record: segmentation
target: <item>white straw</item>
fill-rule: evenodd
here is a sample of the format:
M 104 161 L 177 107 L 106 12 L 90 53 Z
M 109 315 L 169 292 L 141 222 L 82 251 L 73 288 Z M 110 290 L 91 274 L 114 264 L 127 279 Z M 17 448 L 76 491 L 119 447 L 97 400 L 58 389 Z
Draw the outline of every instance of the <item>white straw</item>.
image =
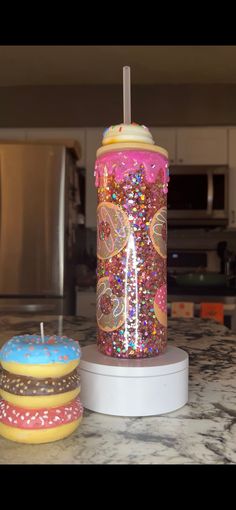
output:
M 130 87 L 131 89 L 130 71 L 130 67 L 128 66 L 124 66 L 123 69 L 123 123 L 126 124 L 130 124 L 131 122 L 131 92 Z
M 59 315 L 58 324 L 58 335 L 61 336 L 62 336 L 63 320 L 63 316 L 61 315 Z
M 43 344 L 45 340 L 44 335 L 44 326 L 42 321 L 40 324 L 40 329 L 42 342 Z

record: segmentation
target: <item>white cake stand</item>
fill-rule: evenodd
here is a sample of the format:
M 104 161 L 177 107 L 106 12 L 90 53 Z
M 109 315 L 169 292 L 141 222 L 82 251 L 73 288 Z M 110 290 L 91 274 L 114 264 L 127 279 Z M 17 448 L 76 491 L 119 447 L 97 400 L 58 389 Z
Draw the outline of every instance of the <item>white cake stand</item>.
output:
M 153 358 L 146 358 L 137 360 L 112 358 L 104 355 L 99 352 L 96 345 L 92 344 L 82 348 L 82 353 L 80 365 L 81 387 L 81 400 L 85 408 L 103 414 L 123 416 L 146 416 L 157 415 L 173 411 L 185 405 L 188 400 L 188 354 L 181 349 L 169 345 L 165 353 Z

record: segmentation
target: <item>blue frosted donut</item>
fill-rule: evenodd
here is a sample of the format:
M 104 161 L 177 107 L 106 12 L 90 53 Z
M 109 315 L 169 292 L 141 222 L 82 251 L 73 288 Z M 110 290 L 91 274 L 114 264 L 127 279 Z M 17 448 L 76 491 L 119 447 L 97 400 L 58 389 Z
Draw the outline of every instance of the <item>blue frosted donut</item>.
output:
M 29 335 L 24 335 L 15 336 L 5 343 L 0 352 L 0 361 L 3 367 L 10 372 L 42 377 L 47 371 L 47 375 L 52 374 L 52 366 L 56 376 L 63 375 L 73 370 L 79 363 L 81 352 L 79 343 L 70 338 L 57 336 L 45 336 L 43 343 L 40 335 Z M 45 370 L 48 366 L 51 370 Z

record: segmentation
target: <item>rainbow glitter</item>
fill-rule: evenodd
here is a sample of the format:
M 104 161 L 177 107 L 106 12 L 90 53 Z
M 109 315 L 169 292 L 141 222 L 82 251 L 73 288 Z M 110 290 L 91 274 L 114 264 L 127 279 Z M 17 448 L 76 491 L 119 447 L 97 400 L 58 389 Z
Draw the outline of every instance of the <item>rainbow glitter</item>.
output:
M 166 212 L 166 204 L 169 176 L 167 159 L 158 152 L 126 149 L 121 151 L 113 150 L 99 157 L 96 162 L 95 173 L 98 190 L 98 260 L 97 275 L 98 279 L 97 310 L 98 334 L 97 339 L 98 349 L 106 355 L 122 358 L 139 358 L 156 356 L 165 351 L 167 342 L 166 299 L 166 243 L 167 237 Z

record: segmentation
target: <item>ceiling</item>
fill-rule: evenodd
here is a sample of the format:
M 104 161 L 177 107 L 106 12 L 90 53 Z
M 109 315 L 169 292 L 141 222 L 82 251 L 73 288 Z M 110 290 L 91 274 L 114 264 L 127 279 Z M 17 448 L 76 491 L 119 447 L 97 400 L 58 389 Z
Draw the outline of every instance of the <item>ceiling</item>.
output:
M 156 84 L 163 83 L 167 84 L 190 83 L 236 83 L 236 46 L 84 46 L 0 46 L 0 86 L 49 85 L 113 84 L 122 84 L 122 66 L 127 65 L 131 66 L 131 76 L 132 84 Z

